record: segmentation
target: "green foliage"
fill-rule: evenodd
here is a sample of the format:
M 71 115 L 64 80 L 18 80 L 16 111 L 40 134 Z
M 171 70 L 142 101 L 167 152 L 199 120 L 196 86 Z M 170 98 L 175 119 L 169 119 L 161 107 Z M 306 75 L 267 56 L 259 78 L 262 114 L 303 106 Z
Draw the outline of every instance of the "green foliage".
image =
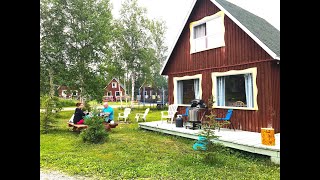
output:
M 40 132 L 43 133 L 48 133 L 50 129 L 52 129 L 53 128 L 56 121 L 56 118 L 59 117 L 59 113 L 57 112 L 60 112 L 62 108 L 61 104 L 59 102 L 59 98 L 57 97 L 52 97 L 48 95 L 45 95 L 40 97 L 40 103 L 42 108 L 43 106 L 43 112 L 40 113 Z
M 54 86 L 62 85 L 72 86 L 80 90 L 80 95 L 88 99 L 92 98 L 97 99 L 102 97 L 103 93 L 103 88 L 106 84 L 103 74 L 99 72 L 101 65 L 104 61 L 107 65 L 111 55 L 111 49 L 109 45 L 112 37 L 112 18 L 110 0 L 98 0 L 100 1 L 90 0 L 86 1 L 80 0 L 66 0 L 62 1 L 52 0 L 40 0 L 40 88 L 41 94 L 46 93 Z
M 87 142 L 97 144 L 101 144 L 105 142 L 108 136 L 108 134 L 103 125 L 104 118 L 100 116 L 98 116 L 98 110 L 94 109 L 93 113 L 92 111 L 92 116 L 85 116 L 84 120 L 86 125 L 88 125 L 88 128 L 81 132 L 80 136 L 84 142 Z
M 83 109 L 81 110 L 91 112 L 92 111 L 92 107 L 91 107 L 90 103 L 85 103 Z
M 75 106 L 78 101 L 78 100 L 71 99 L 67 99 L 59 98 L 59 102 L 62 107 L 66 107 Z

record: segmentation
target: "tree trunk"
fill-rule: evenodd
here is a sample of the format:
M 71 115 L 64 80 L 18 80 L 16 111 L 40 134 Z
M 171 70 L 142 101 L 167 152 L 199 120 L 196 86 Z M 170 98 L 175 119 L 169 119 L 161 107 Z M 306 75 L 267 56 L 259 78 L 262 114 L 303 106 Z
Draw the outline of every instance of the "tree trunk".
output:
M 117 83 L 119 83 L 118 87 L 120 96 L 121 107 L 122 109 L 122 94 L 120 86 L 120 77 L 118 78 L 119 82 Z
M 126 87 L 127 89 L 126 84 L 126 74 L 124 77 L 124 87 L 125 87 L 124 92 L 126 104 L 127 107 L 127 96 Z
M 131 96 L 132 94 L 131 104 L 131 108 L 133 108 L 134 97 L 134 93 L 135 79 L 135 74 L 132 74 L 131 78 L 132 76 L 132 89 Z
M 84 87 L 84 83 L 85 84 L 81 75 L 80 76 L 79 78 L 80 82 L 80 89 L 79 87 L 80 91 L 80 98 L 79 98 L 81 103 L 85 104 L 85 92 L 83 91 L 85 91 L 83 87 Z
M 53 71 L 50 67 L 48 70 L 49 76 L 49 80 L 50 90 L 49 94 L 51 98 L 52 97 L 54 96 L 54 91 L 53 76 Z

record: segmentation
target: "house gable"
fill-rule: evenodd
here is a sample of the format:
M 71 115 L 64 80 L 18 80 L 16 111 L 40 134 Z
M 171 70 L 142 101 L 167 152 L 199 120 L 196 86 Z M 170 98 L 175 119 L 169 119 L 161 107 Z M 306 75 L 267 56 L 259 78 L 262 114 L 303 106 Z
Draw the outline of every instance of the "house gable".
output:
M 161 71 L 161 75 L 168 75 L 168 104 L 179 104 L 178 113 L 184 112 L 186 106 L 190 106 L 190 99 L 201 99 L 208 105 L 211 99 L 217 103 L 212 106 L 215 110 L 217 114 L 224 113 L 228 109 L 236 109 L 234 116 L 234 121 L 236 128 L 241 130 L 259 132 L 262 127 L 271 127 L 275 129 L 275 132 L 280 132 L 280 66 L 279 62 L 280 52 L 278 49 L 279 40 L 271 41 L 278 36 L 280 32 L 271 28 L 263 27 L 266 31 L 278 34 L 270 38 L 270 46 L 262 37 L 267 38 L 268 34 L 254 35 L 260 30 L 249 26 L 250 24 L 254 23 L 253 18 L 247 22 L 243 20 L 250 16 L 255 16 L 247 12 L 247 16 L 241 16 L 236 14 L 241 12 L 245 13 L 244 10 L 229 4 L 217 5 L 219 1 L 205 0 L 195 1 L 176 42 L 167 59 L 166 63 Z M 209 48 L 192 53 L 190 53 L 190 25 L 194 22 L 204 22 L 211 17 L 221 11 L 224 13 L 224 23 L 225 31 L 224 37 L 225 45 L 219 47 Z M 268 23 L 260 18 L 255 18 L 264 24 Z M 232 9 L 237 12 L 229 12 Z M 225 1 L 219 0 L 220 3 Z
M 123 86 L 123 85 L 119 83 L 119 81 L 115 78 L 113 78 L 104 89 L 105 89 L 104 91 L 104 95 L 107 96 L 112 96 L 116 97 L 120 95 L 119 94 L 125 95 L 125 91 L 126 91 Z M 119 86 L 120 88 L 120 93 L 119 90 Z M 113 86 L 114 85 L 116 86 Z
M 116 82 L 117 83 L 116 88 L 118 89 L 119 88 L 118 85 L 120 84 L 120 86 L 124 91 L 125 89 L 125 87 L 120 83 L 119 82 L 118 79 L 114 78 L 112 78 L 104 89 L 108 88 L 110 85 L 110 88 L 113 88 L 112 85 L 113 82 Z
M 161 75 L 167 75 L 172 70 L 168 70 L 168 67 L 176 63 L 172 62 L 173 56 L 177 56 L 179 49 L 190 52 L 190 46 L 186 40 L 190 41 L 189 40 L 190 36 L 189 28 L 189 24 L 200 19 L 218 12 L 223 11 L 226 16 L 226 26 L 231 23 L 235 24 L 240 29 L 246 33 L 241 36 L 247 36 L 254 42 L 264 51 L 266 52 L 269 57 L 275 59 L 280 60 L 280 32 L 269 23 L 263 19 L 233 4 L 223 0 L 219 0 L 215 1 L 211 0 L 202 0 L 200 1 L 194 1 L 187 15 L 184 25 L 181 29 L 175 41 L 175 45 L 171 49 L 167 58 L 160 72 Z M 189 68 L 178 67 L 173 67 L 176 69 L 181 69 L 181 72 Z M 208 68 L 208 67 L 201 65 L 197 65 L 201 68 Z M 188 59 L 187 54 L 186 52 L 183 58 Z M 182 44 L 185 47 L 176 47 Z M 234 33 L 239 33 L 237 32 L 232 32 L 234 37 Z M 259 49 L 256 47 L 249 47 L 252 48 Z M 221 54 L 217 54 L 217 56 L 222 56 Z M 190 60 L 185 63 L 191 63 Z M 228 48 L 228 45 L 225 46 Z

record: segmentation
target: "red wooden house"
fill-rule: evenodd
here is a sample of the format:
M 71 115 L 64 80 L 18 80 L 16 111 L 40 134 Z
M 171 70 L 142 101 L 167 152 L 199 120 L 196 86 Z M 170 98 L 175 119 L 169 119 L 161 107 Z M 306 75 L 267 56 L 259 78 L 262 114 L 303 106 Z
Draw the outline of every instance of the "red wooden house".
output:
M 119 100 L 120 96 L 124 96 L 126 91 L 125 92 L 125 87 L 120 83 L 119 83 L 118 79 L 114 78 L 113 78 L 104 89 L 104 95 L 106 100 L 109 101 L 114 101 Z M 120 91 L 119 89 L 120 86 Z
M 185 106 L 190 106 L 191 100 L 196 99 L 202 99 L 207 104 L 210 97 L 214 102 L 213 107 L 217 113 L 224 113 L 229 109 L 233 109 L 233 114 L 231 119 L 236 129 L 255 132 L 260 132 L 262 128 L 274 128 L 275 133 L 280 133 L 280 31 L 263 19 L 225 0 L 198 0 L 193 3 L 183 26 L 178 36 L 160 73 L 168 76 L 168 104 L 179 104 L 179 113 L 184 113 Z
M 57 87 L 59 97 L 67 99 L 78 99 L 79 95 L 79 91 L 75 89 L 67 87 L 68 86 L 60 85 L 62 86 L 58 86 L 58 89 Z
M 155 102 L 159 99 L 161 99 L 162 95 L 162 91 L 152 87 L 151 85 L 146 85 L 142 86 L 139 90 L 139 95 L 137 96 L 137 100 L 142 101 L 151 102 Z

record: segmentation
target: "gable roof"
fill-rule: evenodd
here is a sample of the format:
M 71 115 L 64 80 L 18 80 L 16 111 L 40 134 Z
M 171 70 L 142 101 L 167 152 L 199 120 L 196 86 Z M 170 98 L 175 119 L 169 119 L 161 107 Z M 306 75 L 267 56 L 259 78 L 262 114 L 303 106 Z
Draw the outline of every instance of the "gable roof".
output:
M 280 31 L 273 26 L 265 20 L 236 5 L 233 4 L 225 0 L 209 0 L 222 11 L 235 23 L 245 32 L 262 48 L 274 59 L 280 60 Z M 170 50 L 166 60 L 160 72 L 161 75 L 166 66 L 176 44 L 184 28 L 195 5 L 198 0 L 194 0 L 189 11 L 188 12 L 183 24 L 175 41 L 174 42 L 174 46 L 172 46 Z
M 119 84 L 120 84 L 120 88 L 121 86 L 124 90 L 125 88 L 121 83 L 118 82 L 120 81 L 116 78 L 112 78 L 109 82 L 104 88 L 105 89 L 106 89 L 108 85 L 113 81 L 111 80 L 116 80 L 118 83 Z

